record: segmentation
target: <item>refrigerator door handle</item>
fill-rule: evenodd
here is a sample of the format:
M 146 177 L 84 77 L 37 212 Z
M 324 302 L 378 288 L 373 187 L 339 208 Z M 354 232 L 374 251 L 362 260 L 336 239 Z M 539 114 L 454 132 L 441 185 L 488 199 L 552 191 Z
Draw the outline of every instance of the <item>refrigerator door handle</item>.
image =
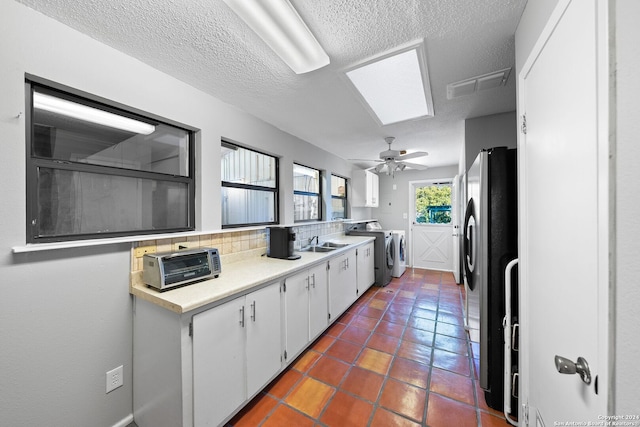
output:
M 475 206 L 472 198 L 470 199 L 466 208 L 464 226 L 463 231 L 464 261 L 465 276 L 467 277 L 467 282 L 470 290 L 475 290 L 475 281 L 472 273 L 474 268 L 475 261 L 474 256 L 474 234 L 476 233 L 475 228 Z M 471 223 L 472 217 L 473 219 L 473 223 Z

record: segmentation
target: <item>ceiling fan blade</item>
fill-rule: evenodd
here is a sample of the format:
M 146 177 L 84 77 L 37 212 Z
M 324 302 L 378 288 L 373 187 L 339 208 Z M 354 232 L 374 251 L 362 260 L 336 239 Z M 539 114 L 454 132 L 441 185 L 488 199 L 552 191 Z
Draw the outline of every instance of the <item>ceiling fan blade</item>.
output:
M 356 161 L 373 162 L 382 162 L 385 160 L 375 159 L 348 159 L 347 160 L 352 161 Z
M 401 161 L 415 158 L 420 157 L 426 156 L 429 154 L 426 152 L 419 152 L 410 153 L 396 157 L 398 158 L 396 159 Z
M 401 162 L 401 163 L 412 169 L 420 170 L 424 170 L 428 168 L 428 166 L 420 164 L 408 162 L 403 162 L 405 161 Z

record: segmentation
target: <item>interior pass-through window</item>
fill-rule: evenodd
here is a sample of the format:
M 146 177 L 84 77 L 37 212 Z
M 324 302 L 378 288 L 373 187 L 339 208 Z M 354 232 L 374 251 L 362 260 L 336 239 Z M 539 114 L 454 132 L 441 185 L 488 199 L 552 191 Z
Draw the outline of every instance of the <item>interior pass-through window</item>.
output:
M 27 120 L 27 238 L 30 243 L 60 241 L 190 230 L 194 230 L 194 190 L 193 131 L 127 111 L 102 102 L 27 80 L 27 96 L 30 109 Z

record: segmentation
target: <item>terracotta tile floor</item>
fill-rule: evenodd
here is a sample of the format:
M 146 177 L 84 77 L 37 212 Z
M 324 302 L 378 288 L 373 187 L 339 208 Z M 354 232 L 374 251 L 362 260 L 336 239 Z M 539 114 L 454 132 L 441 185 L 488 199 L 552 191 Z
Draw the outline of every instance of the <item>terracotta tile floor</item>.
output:
M 335 426 L 339 427 L 360 426 L 390 427 L 394 426 L 471 427 L 509 426 L 502 414 L 487 407 L 475 373 L 478 365 L 478 344 L 470 341 L 464 327 L 462 313 L 463 287 L 456 285 L 452 274 L 420 269 L 408 269 L 401 278 L 395 278 L 384 288 L 372 287 L 292 364 L 226 425 L 235 427 L 250 426 Z

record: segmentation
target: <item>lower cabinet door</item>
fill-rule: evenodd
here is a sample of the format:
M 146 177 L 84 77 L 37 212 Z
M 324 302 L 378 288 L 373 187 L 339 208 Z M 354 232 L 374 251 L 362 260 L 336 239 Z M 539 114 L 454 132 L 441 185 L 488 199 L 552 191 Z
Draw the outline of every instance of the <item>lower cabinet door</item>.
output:
M 335 319 L 342 314 L 357 297 L 356 293 L 357 291 L 355 271 L 355 250 L 351 266 L 349 263 L 350 258 L 349 253 L 337 256 L 329 261 L 329 309 L 331 316 L 331 320 Z
M 218 426 L 229 414 L 246 400 L 246 381 L 244 365 L 245 349 L 245 331 L 244 324 L 246 320 L 244 302 L 246 298 L 242 297 L 193 316 L 193 348 L 194 426 Z
M 247 397 L 251 397 L 263 387 L 281 368 L 281 320 L 280 297 L 280 286 L 278 282 L 247 295 L 245 303 L 245 310 L 247 310 L 246 327 L 247 338 L 246 343 L 247 373 Z
M 308 299 L 309 277 L 306 270 L 293 276 L 286 278 L 285 283 L 284 301 L 285 307 L 285 339 L 286 361 L 290 360 L 296 356 L 309 342 L 309 304 Z
M 370 287 L 375 281 L 374 245 L 372 242 L 358 249 L 357 256 L 357 272 L 358 294 L 360 295 Z
M 312 340 L 328 327 L 328 284 L 327 263 L 322 264 L 309 270 L 309 336 L 310 340 Z

